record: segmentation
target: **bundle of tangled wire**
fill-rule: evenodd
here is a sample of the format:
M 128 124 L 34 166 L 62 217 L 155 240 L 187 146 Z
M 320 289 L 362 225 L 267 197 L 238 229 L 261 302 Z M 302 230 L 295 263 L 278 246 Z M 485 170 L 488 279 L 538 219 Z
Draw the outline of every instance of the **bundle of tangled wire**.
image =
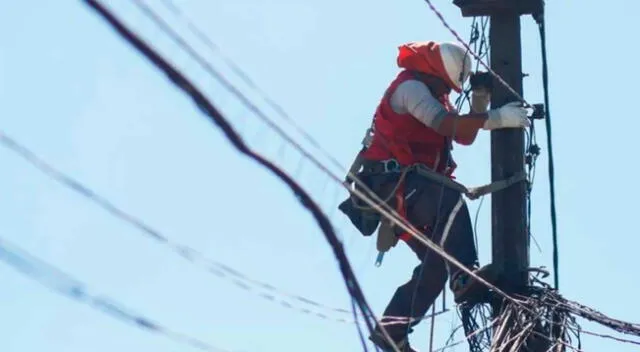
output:
M 490 295 L 489 301 L 459 304 L 458 309 L 468 344 L 471 352 L 528 352 L 549 351 L 558 352 L 568 350 L 581 351 L 580 333 L 585 333 L 640 345 L 640 341 L 624 339 L 589 332 L 582 329 L 575 318 L 580 317 L 595 322 L 624 334 L 640 336 L 640 325 L 613 319 L 593 309 L 564 298 L 554 289 L 536 277 L 532 277 L 530 285 L 521 293 L 512 295 L 512 300 Z M 495 310 L 499 314 L 492 314 Z

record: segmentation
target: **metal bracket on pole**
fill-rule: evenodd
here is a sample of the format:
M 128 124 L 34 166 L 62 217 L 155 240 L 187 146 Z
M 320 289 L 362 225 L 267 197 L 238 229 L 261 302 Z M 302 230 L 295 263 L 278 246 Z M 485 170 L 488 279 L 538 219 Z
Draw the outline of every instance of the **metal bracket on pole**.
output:
M 544 104 L 533 104 L 533 108 L 534 110 L 532 114 L 531 118 L 534 119 L 540 120 L 545 118 L 546 114 L 545 108 Z

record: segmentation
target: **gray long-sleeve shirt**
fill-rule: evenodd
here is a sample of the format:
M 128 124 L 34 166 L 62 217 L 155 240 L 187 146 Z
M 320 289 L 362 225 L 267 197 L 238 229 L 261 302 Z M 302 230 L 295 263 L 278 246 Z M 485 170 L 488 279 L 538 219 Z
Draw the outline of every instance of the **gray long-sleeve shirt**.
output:
M 425 125 L 434 129 L 438 128 L 447 112 L 446 107 L 433 96 L 425 84 L 417 80 L 407 80 L 400 84 L 393 93 L 390 99 L 390 103 L 393 111 L 399 114 L 410 114 Z

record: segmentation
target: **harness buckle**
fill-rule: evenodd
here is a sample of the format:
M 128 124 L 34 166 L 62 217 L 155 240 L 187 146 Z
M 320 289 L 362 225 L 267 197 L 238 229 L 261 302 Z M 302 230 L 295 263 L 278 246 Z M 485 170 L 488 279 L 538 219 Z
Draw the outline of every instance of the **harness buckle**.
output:
M 399 172 L 401 171 L 401 167 L 397 160 L 393 159 L 389 159 L 380 161 L 383 165 L 384 173 Z

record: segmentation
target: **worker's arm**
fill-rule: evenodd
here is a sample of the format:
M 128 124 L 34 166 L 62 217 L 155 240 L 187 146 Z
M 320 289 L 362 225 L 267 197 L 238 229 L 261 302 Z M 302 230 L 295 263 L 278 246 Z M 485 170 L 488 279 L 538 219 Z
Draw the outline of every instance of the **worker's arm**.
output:
M 425 84 L 416 80 L 407 80 L 398 86 L 391 98 L 390 102 L 393 109 L 396 113 L 403 114 L 408 113 L 427 126 L 432 128 L 442 135 L 454 138 L 457 142 L 465 145 L 469 145 L 474 141 L 479 129 L 483 127 L 488 117 L 487 113 L 474 113 L 463 115 L 448 112 L 442 103 L 437 100 L 431 93 Z
M 391 97 L 390 102 L 392 108 L 396 113 L 403 114 L 408 113 L 427 126 L 432 128 L 442 135 L 454 138 L 458 143 L 466 145 L 473 143 L 479 129 L 518 128 L 529 126 L 526 110 L 519 106 L 517 102 L 507 104 L 499 109 L 494 109 L 487 112 L 473 112 L 463 115 L 448 112 L 443 105 L 431 93 L 425 84 L 416 80 L 408 80 L 399 85 Z
M 470 113 L 456 118 L 461 119 L 475 120 L 475 123 L 470 121 L 465 124 L 472 126 L 464 129 L 460 134 L 457 130 L 456 121 L 455 123 L 456 116 L 452 114 L 443 128 L 441 123 L 440 129 L 445 129 L 448 135 L 452 135 L 455 134 L 454 139 L 457 143 L 464 145 L 469 145 L 474 142 L 478 132 L 484 125 L 489 116 L 487 112 L 490 101 L 491 95 L 487 88 L 481 86 L 473 89 L 471 96 Z M 458 125 L 461 123 L 458 120 Z M 485 121 L 482 123 L 479 121 Z
M 443 116 L 436 129 L 439 133 L 445 136 L 451 137 L 458 143 L 465 145 L 469 145 L 474 142 L 479 130 L 483 128 L 488 118 L 488 113 L 472 113 L 461 115 L 454 113 L 448 113 Z

